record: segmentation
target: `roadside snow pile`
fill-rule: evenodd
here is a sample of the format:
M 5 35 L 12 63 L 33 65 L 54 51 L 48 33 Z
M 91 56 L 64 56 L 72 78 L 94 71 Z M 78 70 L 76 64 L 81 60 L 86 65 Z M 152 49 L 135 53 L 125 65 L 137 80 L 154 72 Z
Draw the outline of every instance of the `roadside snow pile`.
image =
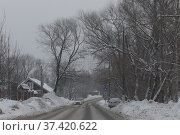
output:
M 69 100 L 64 98 L 65 97 L 60 97 L 56 96 L 54 92 L 51 93 L 45 94 L 43 97 L 44 99 L 52 101 L 55 105 L 59 105 L 57 104 L 61 105 L 59 104 L 64 105 L 71 103 L 70 104 L 74 102 Z
M 101 100 L 97 102 L 97 104 L 105 108 L 110 109 L 108 106 L 108 104 L 105 100 Z
M 146 100 L 142 101 L 133 101 L 124 103 L 120 103 L 117 107 L 111 108 L 113 109 L 108 108 L 108 104 L 103 100 L 99 101 L 98 104 L 103 107 L 109 109 L 114 112 L 125 116 L 129 118 L 130 119 L 138 119 L 155 120 L 167 120 L 180 119 L 180 98 L 178 103 L 169 102 L 168 104 L 159 103 L 155 102 L 150 102 Z
M 84 99 L 84 101 L 92 100 L 97 98 L 101 98 L 103 96 L 99 95 L 88 95 L 87 98 Z
M 51 93 L 46 94 L 41 98 L 37 97 L 33 97 L 27 100 L 23 101 L 24 102 L 10 100 L 4 99 L 0 101 L 0 110 L 2 111 L 0 114 L 0 119 L 13 119 L 19 117 L 23 117 L 36 115 L 51 111 L 55 109 L 59 108 L 66 105 L 72 104 L 72 101 L 69 100 L 62 97 L 60 97 L 56 96 L 53 92 Z

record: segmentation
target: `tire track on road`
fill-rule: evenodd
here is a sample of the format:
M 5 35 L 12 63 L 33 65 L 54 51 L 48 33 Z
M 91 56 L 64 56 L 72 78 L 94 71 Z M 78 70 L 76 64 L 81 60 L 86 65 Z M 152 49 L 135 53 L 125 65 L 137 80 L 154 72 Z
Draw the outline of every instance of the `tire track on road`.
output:
M 84 109 L 84 115 L 83 120 L 92 120 L 91 106 L 88 104 L 87 104 Z

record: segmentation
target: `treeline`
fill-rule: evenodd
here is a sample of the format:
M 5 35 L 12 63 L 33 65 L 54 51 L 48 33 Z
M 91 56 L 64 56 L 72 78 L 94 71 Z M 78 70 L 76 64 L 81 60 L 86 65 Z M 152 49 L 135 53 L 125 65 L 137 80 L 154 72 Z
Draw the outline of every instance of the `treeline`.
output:
M 2 19 L 0 23 L 0 89 L 2 93 L 2 90 L 7 90 L 6 94 L 7 98 L 11 99 L 12 97 L 11 92 L 12 94 L 14 90 L 15 92 L 17 88 L 12 89 L 11 85 L 17 86 L 28 77 L 34 77 L 38 79 L 40 79 L 40 66 L 43 66 L 45 71 L 45 67 L 46 67 L 42 60 L 36 58 L 28 54 L 23 54 L 16 43 L 13 42 L 10 35 L 7 31 L 5 23 L 5 19 Z M 48 74 L 44 72 L 44 77 L 48 76 L 46 75 Z
M 125 97 L 128 99 L 142 100 L 144 99 L 167 103 L 170 100 L 177 102 L 178 98 L 179 78 L 179 58 L 180 54 L 179 51 L 180 47 L 179 40 L 179 0 L 123 0 L 123 1 L 110 6 L 101 12 L 82 13 L 80 17 L 84 27 L 85 42 L 93 52 L 100 62 L 101 63 L 106 63 L 106 69 L 97 70 L 103 76 L 99 77 L 101 83 L 105 85 L 105 87 L 110 88 L 111 92 L 110 94 L 117 94 L 121 97 Z M 110 69 L 108 69 L 108 65 L 110 65 Z M 106 86 L 109 82 L 109 86 Z
M 124 0 L 117 3 L 112 4 L 100 12 L 91 12 L 87 13 L 81 12 L 78 19 L 60 19 L 48 25 L 41 25 L 40 30 L 41 35 L 40 40 L 41 44 L 46 47 L 48 51 L 50 51 L 54 59 L 55 87 L 54 91 L 57 92 L 59 86 L 65 75 L 69 72 L 70 68 L 75 61 L 82 57 L 81 52 L 85 50 L 91 52 L 99 61 L 99 65 L 94 73 L 97 82 L 101 83 L 101 89 L 109 89 L 109 96 L 116 96 L 128 99 L 142 100 L 144 99 L 167 103 L 170 100 L 177 102 L 178 98 L 179 78 L 179 8 L 179 0 Z

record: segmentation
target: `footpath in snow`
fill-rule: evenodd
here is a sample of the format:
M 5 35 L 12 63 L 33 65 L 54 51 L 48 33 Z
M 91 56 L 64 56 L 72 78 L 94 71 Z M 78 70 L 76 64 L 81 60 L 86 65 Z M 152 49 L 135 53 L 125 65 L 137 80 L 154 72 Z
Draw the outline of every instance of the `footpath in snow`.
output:
M 0 104 L 0 119 L 13 119 L 19 117 L 24 117 L 38 115 L 44 113 L 49 112 L 55 109 L 57 109 L 63 106 L 72 104 L 74 102 L 62 97 L 59 97 L 55 95 L 56 94 L 52 92 L 52 93 L 45 94 L 42 98 L 38 97 L 33 97 L 21 102 L 20 101 L 16 101 L 4 99 L 1 99 Z
M 130 119 L 137 119 L 142 120 L 140 119 L 147 120 L 169 120 L 180 119 L 180 98 L 178 103 L 175 103 L 171 101 L 167 104 L 160 103 L 154 102 L 150 102 L 146 100 L 140 101 L 136 101 L 124 102 L 126 103 L 121 102 L 118 106 L 115 107 L 110 109 L 108 106 L 107 102 L 106 102 L 103 100 L 102 100 L 96 103 L 103 107 L 123 116 L 127 117 Z

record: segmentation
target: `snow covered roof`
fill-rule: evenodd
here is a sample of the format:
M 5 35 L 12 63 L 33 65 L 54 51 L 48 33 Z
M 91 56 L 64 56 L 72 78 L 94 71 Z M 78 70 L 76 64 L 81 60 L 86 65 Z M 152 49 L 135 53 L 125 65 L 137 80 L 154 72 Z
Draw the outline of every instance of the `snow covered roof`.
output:
M 23 83 L 19 85 L 24 89 L 30 90 L 30 87 L 26 84 Z
M 41 81 L 37 80 L 39 79 L 31 78 L 27 78 L 26 80 L 21 83 L 18 87 L 18 89 L 21 85 L 24 89 L 30 89 L 28 85 L 25 83 L 29 80 L 33 82 L 39 86 L 41 86 Z M 43 89 L 44 89 L 50 92 L 53 92 L 53 89 L 45 83 L 43 83 Z
M 30 80 L 40 86 L 41 86 L 41 81 L 37 80 L 39 79 L 31 78 L 29 78 L 25 81 Z M 43 83 L 43 88 L 48 91 L 51 92 L 53 92 L 53 89 L 45 83 Z

